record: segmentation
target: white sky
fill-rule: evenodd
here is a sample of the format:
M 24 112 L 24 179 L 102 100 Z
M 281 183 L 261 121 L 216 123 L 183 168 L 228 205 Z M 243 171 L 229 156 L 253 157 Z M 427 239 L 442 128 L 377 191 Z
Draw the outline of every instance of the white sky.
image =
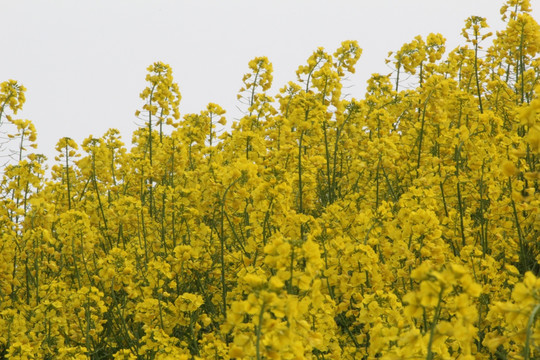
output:
M 147 66 L 158 60 L 170 64 L 182 95 L 181 114 L 199 112 L 211 101 L 226 109 L 229 122 L 241 116 L 236 98 L 248 61 L 257 56 L 267 56 L 274 65 L 274 86 L 271 95 L 290 80 L 296 80 L 295 71 L 319 45 L 332 54 L 343 40 L 357 40 L 364 52 L 357 66 L 357 72 L 351 79 L 349 93 L 356 98 L 362 98 L 365 91 L 365 82 L 373 72 L 390 73 L 384 62 L 388 51 L 396 50 L 417 35 L 425 36 L 431 32 L 440 33 L 447 39 L 447 52 L 462 42 L 460 32 L 466 18 L 472 15 L 485 16 L 493 31 L 502 27 L 499 12 L 503 0 L 284 0 L 146 0 L 60 0 L 52 1 L 0 0 L 0 31 L 1 37 L 0 82 L 15 78 L 27 88 L 27 102 L 16 117 L 33 120 L 38 132 L 39 151 L 53 160 L 55 154 L 54 147 L 59 138 L 69 135 L 79 143 L 89 135 L 100 136 L 110 127 L 119 128 L 126 144 L 130 143 L 132 131 L 137 127 L 134 112 L 142 106 L 139 94 L 146 85 L 144 80 Z M 531 0 L 535 18 L 540 19 L 540 0 Z

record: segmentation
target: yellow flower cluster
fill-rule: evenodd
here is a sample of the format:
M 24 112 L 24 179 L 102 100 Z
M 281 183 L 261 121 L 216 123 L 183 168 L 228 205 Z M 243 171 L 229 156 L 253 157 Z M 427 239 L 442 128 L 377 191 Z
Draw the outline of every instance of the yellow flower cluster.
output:
M 362 50 L 355 41 L 346 41 L 332 54 L 319 47 L 297 71 L 297 81 L 288 83 L 274 97 L 268 94 L 272 84 L 272 65 L 265 56 L 250 60 L 239 96 L 245 115 L 228 128 L 224 109 L 211 102 L 201 113 L 179 115 L 180 93 L 168 65 L 158 62 L 149 67 L 142 108 L 136 114 L 144 123 L 133 135 L 133 147 L 129 150 L 113 128 L 100 137 L 89 137 L 80 144 L 69 138 L 60 138 L 50 178 L 45 176 L 45 158 L 30 152 L 37 138 L 31 121 L 12 119 L 24 102 L 24 87 L 11 80 L 0 85 L 0 116 L 17 129 L 10 136 L 16 145 L 12 162 L 2 168 L 0 192 L 0 359 L 540 359 L 540 95 L 540 27 L 531 16 L 529 1 L 508 0 L 500 11 L 507 26 L 488 45 L 487 19 L 472 17 L 465 21 L 464 44 L 446 54 L 445 40 L 439 33 L 415 38 L 388 59 L 395 72 L 389 75 L 373 74 L 362 99 L 351 99 L 342 92 L 345 79 L 353 74 Z

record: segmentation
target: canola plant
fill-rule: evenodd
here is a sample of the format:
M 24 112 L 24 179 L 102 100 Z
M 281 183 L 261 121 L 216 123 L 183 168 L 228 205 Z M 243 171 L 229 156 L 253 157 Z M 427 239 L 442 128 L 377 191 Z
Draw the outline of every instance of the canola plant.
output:
M 362 51 L 356 41 L 346 41 L 332 54 L 319 47 L 297 71 L 297 79 L 270 96 L 273 66 L 265 56 L 250 60 L 239 96 L 246 114 L 228 128 L 224 109 L 212 102 L 198 114 L 179 115 L 180 91 L 167 64 L 156 62 L 148 68 L 147 87 L 140 93 L 143 105 L 135 114 L 144 124 L 133 133 L 132 148 L 126 147 L 116 129 L 78 144 L 70 138 L 59 139 L 55 162 L 47 176 L 45 157 L 31 152 L 37 141 L 33 123 L 15 118 L 25 101 L 25 88 L 13 79 L 0 84 L 0 121 L 17 129 L 8 135 L 16 145 L 15 160 L 2 168 L 0 197 L 0 359 L 539 359 L 540 351 L 540 27 L 532 16 L 529 0 L 508 0 L 500 11 L 507 28 L 491 35 L 484 18 L 473 16 L 465 21 L 463 45 L 447 52 L 443 35 L 418 36 L 387 57 L 393 74 L 373 74 L 361 99 L 344 95 L 343 85 L 352 75 Z

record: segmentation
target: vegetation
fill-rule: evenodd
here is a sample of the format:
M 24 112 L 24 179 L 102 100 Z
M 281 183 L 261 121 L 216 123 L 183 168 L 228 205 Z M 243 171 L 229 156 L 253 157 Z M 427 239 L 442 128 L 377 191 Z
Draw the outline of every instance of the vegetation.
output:
M 332 55 L 319 47 L 297 71 L 298 78 L 271 97 L 272 65 L 264 56 L 251 60 L 239 94 L 246 115 L 227 129 L 224 109 L 212 103 L 198 114 L 179 115 L 180 93 L 169 66 L 158 61 L 149 67 L 138 116 L 145 124 L 133 133 L 133 146 L 128 150 L 114 128 L 97 138 L 91 136 L 79 144 L 68 138 L 60 139 L 50 177 L 45 175 L 45 157 L 32 153 L 37 134 L 31 122 L 14 118 L 25 102 L 24 87 L 11 79 L 0 85 L 0 119 L 17 129 L 10 135 L 17 149 L 13 163 L 3 166 L 0 199 L 0 358 L 19 359 L 468 359 L 540 359 L 540 133 L 540 27 L 531 16 L 529 0 L 508 0 L 501 10 L 507 28 L 492 36 L 484 18 L 473 16 L 465 21 L 464 45 L 446 53 L 443 35 L 418 36 L 387 58 L 394 71 L 391 75 L 372 75 L 362 100 L 344 96 L 342 89 L 362 52 L 356 41 L 345 41 Z

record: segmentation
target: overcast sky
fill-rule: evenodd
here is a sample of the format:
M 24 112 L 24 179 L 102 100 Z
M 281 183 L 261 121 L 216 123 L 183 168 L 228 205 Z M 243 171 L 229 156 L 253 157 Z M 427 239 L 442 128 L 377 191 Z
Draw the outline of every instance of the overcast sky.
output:
M 182 95 L 180 109 L 182 114 L 198 112 L 210 102 L 218 103 L 226 109 L 229 122 L 241 116 L 236 98 L 248 61 L 257 56 L 267 56 L 274 66 L 274 85 L 271 95 L 289 81 L 295 79 L 295 71 L 317 47 L 322 46 L 332 54 L 344 39 L 357 40 L 363 49 L 363 54 L 357 65 L 357 73 L 351 78 L 349 91 L 354 98 L 362 98 L 365 91 L 365 82 L 374 71 L 385 74 L 390 72 L 384 61 L 389 51 L 396 50 L 417 35 L 425 36 L 431 32 L 440 33 L 447 39 L 447 52 L 462 42 L 460 32 L 466 18 L 472 15 L 484 16 L 493 30 L 501 29 L 499 10 L 504 1 L 496 0 L 277 0 L 151 0 L 78 0 L 50 1 L 0 0 L 0 31 L 1 37 L 0 82 L 15 78 L 27 88 L 27 102 L 16 117 L 33 120 L 38 132 L 39 151 L 52 159 L 55 154 L 54 147 L 59 138 L 69 135 L 79 143 L 89 135 L 100 136 L 110 127 L 119 128 L 125 143 L 130 144 L 131 133 L 137 126 L 134 112 L 143 105 L 138 95 L 145 86 L 146 67 L 157 60 L 170 64 Z M 535 19 L 539 19 L 540 1 L 532 0 Z

